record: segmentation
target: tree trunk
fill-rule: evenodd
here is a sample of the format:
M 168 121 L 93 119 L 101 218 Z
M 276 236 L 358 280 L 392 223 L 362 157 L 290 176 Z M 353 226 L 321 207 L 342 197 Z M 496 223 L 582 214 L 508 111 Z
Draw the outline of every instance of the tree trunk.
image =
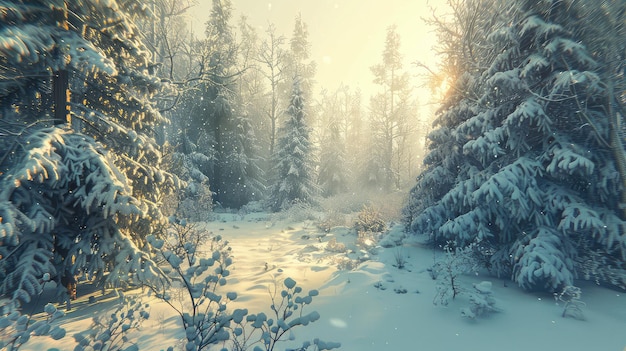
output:
M 69 73 L 66 69 L 62 69 L 54 72 L 52 80 L 53 90 L 54 120 L 56 125 L 60 125 L 67 124 L 71 128 L 71 118 L 69 106 L 70 97 L 69 88 Z M 56 21 L 58 26 L 65 30 L 69 30 L 68 21 L 68 14 L 67 5 L 64 1 L 64 7 L 52 7 L 52 18 Z M 60 51 L 57 47 L 59 57 L 67 64 L 69 64 L 70 57 L 64 53 L 62 47 Z
M 71 127 L 71 119 L 69 101 L 70 101 L 69 84 L 69 72 L 66 70 L 58 70 L 53 77 L 53 91 L 54 113 L 55 125 L 61 125 L 66 124 Z
M 621 121 L 622 115 L 615 110 L 614 104 L 618 103 L 616 100 L 613 83 L 609 81 L 607 84 L 608 86 L 607 109 L 610 120 L 610 147 L 613 154 L 618 171 L 620 175 L 622 185 L 621 189 L 619 209 L 620 209 L 619 213 L 622 220 L 626 220 L 626 151 L 620 137 Z

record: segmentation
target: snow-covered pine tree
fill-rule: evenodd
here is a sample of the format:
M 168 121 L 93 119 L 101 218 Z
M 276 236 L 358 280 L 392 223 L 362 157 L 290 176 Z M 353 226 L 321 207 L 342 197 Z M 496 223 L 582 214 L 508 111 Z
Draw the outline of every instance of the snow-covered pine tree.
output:
M 407 205 L 402 211 L 408 231 L 425 235 L 439 242 L 443 247 L 447 240 L 439 238 L 438 230 L 449 218 L 454 218 L 456 212 L 461 212 L 457 207 L 446 205 L 441 200 L 443 196 L 452 190 L 457 183 L 469 179 L 471 175 L 478 173 L 473 161 L 463 156 L 463 145 L 466 141 L 466 137 L 457 131 L 457 127 L 476 114 L 475 101 L 480 89 L 480 75 L 478 57 L 489 59 L 490 51 L 481 51 L 481 46 L 472 38 L 484 38 L 492 28 L 486 24 L 485 17 L 479 17 L 480 13 L 490 18 L 491 5 L 481 0 L 471 0 L 466 3 L 459 1 L 453 1 L 449 4 L 455 8 L 457 16 L 447 23 L 436 20 L 432 23 L 437 31 L 440 45 L 437 50 L 445 57 L 446 73 L 450 87 L 443 98 L 433 125 L 435 129 L 428 136 L 428 152 L 424 159 L 425 170 L 417 177 L 417 182 L 410 192 Z M 481 25 L 471 26 L 475 31 L 463 30 L 465 23 L 480 20 Z M 458 37 L 451 37 L 448 33 L 460 33 Z M 459 206 L 464 206 L 462 199 L 455 202 Z M 466 186 L 472 187 L 469 182 Z
M 447 99 L 448 106 L 439 119 L 440 128 L 431 134 L 432 150 L 426 161 L 431 164 L 411 193 L 412 200 L 406 211 L 407 223 L 413 232 L 430 234 L 437 243 L 452 239 L 461 246 L 479 241 L 491 258 L 490 265 L 500 273 L 508 273 L 521 287 L 554 291 L 571 284 L 582 267 L 577 261 L 591 246 L 600 249 L 622 270 L 626 253 L 626 238 L 619 208 L 620 181 L 610 146 L 606 142 L 610 128 L 601 104 L 608 91 L 599 78 L 602 68 L 585 48 L 585 43 L 575 36 L 571 21 L 583 7 L 577 3 L 511 1 L 503 17 L 495 23 L 488 21 L 490 33 L 484 42 L 474 42 L 475 49 L 490 48 L 481 56 L 483 70 L 468 70 L 462 75 L 475 83 L 474 99 Z M 452 154 L 437 153 L 448 142 L 453 142 Z M 624 279 L 607 283 L 626 286 Z M 469 2 L 466 8 L 470 9 L 478 2 Z M 450 125 L 446 120 L 457 121 Z
M 295 19 L 293 33 L 290 42 L 290 50 L 287 56 L 288 65 L 286 68 L 287 72 L 286 76 L 290 77 L 282 82 L 286 85 L 285 90 L 288 94 L 291 90 L 289 86 L 291 83 L 290 78 L 298 77 L 300 81 L 300 89 L 305 99 L 311 99 L 313 92 L 314 77 L 317 69 L 316 63 L 310 58 L 311 54 L 311 45 L 309 38 L 308 26 L 303 20 L 300 12 Z M 287 96 L 287 100 L 290 101 L 290 96 Z
M 132 21 L 134 17 L 147 15 L 140 1 L 16 1 L 3 1 L 0 24 L 0 128 L 3 135 L 0 142 L 0 293 L 16 301 L 27 301 L 41 290 L 39 281 L 46 272 L 60 282 L 63 275 L 86 272 L 102 281 L 107 271 L 111 281 L 128 279 L 132 275 L 142 281 L 157 278 L 159 270 L 141 250 L 145 236 L 157 229 L 162 217 L 157 206 L 164 190 L 175 185 L 175 179 L 159 170 L 160 152 L 153 138 L 154 127 L 165 121 L 148 99 L 160 89 L 160 82 L 148 74 L 149 56 L 140 41 Z M 72 128 L 51 125 L 50 84 L 53 72 L 68 71 L 71 92 Z
M 237 45 L 230 20 L 232 15 L 232 5 L 230 0 L 213 0 L 210 17 L 206 29 L 206 38 L 199 44 L 201 48 L 198 74 L 200 83 L 192 89 L 183 97 L 177 113 L 181 118 L 179 125 L 180 131 L 179 136 L 184 139 L 179 145 L 187 144 L 192 147 L 180 149 L 183 153 L 196 152 L 207 157 L 193 157 L 201 162 L 196 166 L 209 180 L 210 188 L 214 194 L 213 201 L 225 207 L 238 208 L 252 200 L 258 199 L 264 190 L 262 182 L 263 177 L 256 154 L 256 140 L 250 119 L 244 105 L 238 103 L 236 84 L 241 75 L 237 68 Z
M 307 124 L 304 98 L 300 86 L 300 81 L 297 76 L 293 83 L 291 103 L 287 111 L 287 119 L 278 132 L 277 148 L 273 158 L 274 170 L 274 178 L 271 186 L 268 202 L 273 211 L 277 211 L 288 208 L 295 202 L 301 202 L 310 203 L 317 191 L 314 181 L 314 172 L 312 156 L 312 145 L 310 139 L 310 129 Z

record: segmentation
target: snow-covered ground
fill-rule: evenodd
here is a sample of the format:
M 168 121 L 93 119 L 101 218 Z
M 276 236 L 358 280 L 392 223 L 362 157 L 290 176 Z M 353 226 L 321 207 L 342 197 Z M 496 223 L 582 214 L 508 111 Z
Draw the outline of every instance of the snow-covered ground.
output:
M 463 294 L 446 306 L 433 305 L 437 286 L 426 269 L 433 265 L 433 251 L 416 243 L 387 248 L 375 245 L 376 238 L 363 238 L 359 247 L 354 231 L 346 227 L 335 227 L 327 233 L 317 228 L 313 221 L 294 222 L 263 213 L 252 213 L 244 216 L 235 214 L 216 214 L 216 220 L 201 224 L 209 231 L 221 235 L 230 242 L 234 261 L 225 291 L 238 291 L 239 298 L 229 308 L 247 307 L 251 312 L 268 312 L 270 303 L 269 289 L 289 276 L 306 290 L 318 289 L 320 293 L 309 308 L 322 314 L 318 321 L 295 331 L 296 342 L 283 347 L 295 346 L 318 337 L 323 340 L 341 342 L 343 351 L 415 350 L 444 351 L 461 350 L 554 351 L 558 350 L 577 351 L 626 351 L 626 294 L 581 281 L 584 321 L 561 317 L 563 306 L 557 304 L 551 294 L 523 292 L 512 283 L 486 276 L 468 275 L 461 278 L 461 285 L 469 292 L 473 284 L 489 279 L 500 312 L 472 320 L 461 317 L 460 309 L 468 306 L 467 294 Z M 103 297 L 100 291 L 90 292 L 88 286 L 79 286 L 79 299 L 62 320 L 69 336 L 57 342 L 47 338 L 33 338 L 23 350 L 43 350 L 55 347 L 61 350 L 72 350 L 75 344 L 71 335 L 89 328 L 91 317 L 112 307 L 117 299 L 111 290 Z M 180 338 L 184 336 L 178 317 L 170 307 L 152 297 L 143 300 L 150 303 L 150 317 L 135 335 L 140 350 L 163 350 L 170 346 L 178 346 Z M 385 240 L 402 237 L 400 226 L 393 226 Z M 397 256 L 407 260 L 404 269 L 396 268 Z M 364 250 L 368 245 L 373 245 L 374 249 Z M 140 293 L 139 289 L 126 294 Z M 337 269 L 354 266 L 354 269 Z

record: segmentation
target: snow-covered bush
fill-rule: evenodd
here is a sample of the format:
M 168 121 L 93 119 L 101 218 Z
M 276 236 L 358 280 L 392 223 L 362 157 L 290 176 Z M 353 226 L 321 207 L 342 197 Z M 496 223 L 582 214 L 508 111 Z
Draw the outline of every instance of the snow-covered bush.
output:
M 591 248 L 588 241 L 582 241 L 583 248 L 582 253 L 576 257 L 576 262 L 584 279 L 592 281 L 599 285 L 602 282 L 606 282 L 612 285 L 620 288 L 626 291 L 626 263 L 618 258 L 613 256 L 604 249 L 595 249 Z
M 252 314 L 246 315 L 247 310 L 239 312 L 234 320 L 233 337 L 233 350 L 247 350 L 254 345 L 254 351 L 272 351 L 277 350 L 277 345 L 286 338 L 294 341 L 293 329 L 301 326 L 305 326 L 318 320 L 321 316 L 315 311 L 304 313 L 305 307 L 311 304 L 314 298 L 320 294 L 317 290 L 312 290 L 305 294 L 300 286 L 292 278 L 285 278 L 279 294 L 277 285 L 271 296 L 271 307 L 272 315 L 268 317 L 265 313 Z M 318 351 L 335 349 L 341 347 L 340 343 L 316 340 L 303 342 L 302 347 L 292 350 L 314 350 Z
M 348 271 L 356 269 L 361 262 L 357 259 L 353 259 L 349 257 L 343 256 L 336 256 L 331 258 L 331 263 L 335 265 L 336 266 L 338 270 L 346 270 Z
M 343 193 L 332 196 L 322 198 L 319 200 L 320 204 L 324 211 L 332 213 L 335 212 L 345 214 L 350 214 L 354 212 L 358 212 L 365 205 L 369 203 L 372 199 L 371 194 L 363 191 L 348 193 Z
M 160 239 L 154 236 L 149 236 L 148 241 L 168 267 L 163 269 L 169 279 L 158 284 L 153 284 L 149 286 L 152 292 L 176 311 L 180 318 L 185 331 L 186 343 L 186 351 L 207 349 L 213 345 L 229 340 L 230 336 L 227 327 L 239 312 L 235 311 L 231 313 L 227 309 L 228 302 L 237 299 L 236 292 L 228 292 L 225 296 L 219 295 L 216 291 L 221 287 L 225 286 L 230 272 L 228 268 L 232 263 L 232 259 L 229 254 L 228 242 L 223 240 L 221 236 L 207 237 L 206 233 L 183 220 L 171 219 L 173 229 L 170 238 Z M 176 287 L 185 291 L 178 298 L 171 293 Z M 175 300 L 182 297 L 182 301 Z
M 17 350 L 29 341 L 32 336 L 48 336 L 55 340 L 62 339 L 66 334 L 65 330 L 57 325 L 54 325 L 57 320 L 65 315 L 64 311 L 59 311 L 53 304 L 49 303 L 44 306 L 45 318 L 33 321 L 32 315 L 23 315 L 20 310 L 15 309 L 14 303 L 9 299 L 0 299 L 0 349 L 10 351 Z M 44 274 L 42 283 L 45 285 L 50 279 L 50 274 Z
M 332 237 L 328 242 L 325 248 L 325 250 L 335 253 L 343 253 L 347 251 L 346 245 L 342 243 L 337 241 L 336 237 Z
M 456 247 L 451 241 L 443 248 L 444 252 L 443 258 L 438 261 L 430 268 L 432 277 L 437 281 L 436 286 L 436 294 L 433 300 L 434 305 L 447 305 L 450 301 L 455 299 L 458 295 L 462 293 L 463 289 L 458 279 L 462 275 L 476 270 L 477 268 L 474 253 L 475 244 L 465 247 Z
M 381 232 L 385 231 L 387 225 L 381 213 L 378 209 L 371 205 L 365 205 L 358 214 L 355 220 L 354 227 L 357 232 Z
M 167 159 L 164 162 L 171 173 L 176 175 L 181 179 L 187 182 L 187 186 L 183 191 L 179 191 L 177 196 L 168 196 L 163 200 L 168 206 L 167 216 L 174 215 L 198 221 L 203 220 L 207 220 L 213 208 L 213 203 L 212 194 L 209 184 L 209 178 L 198 169 L 209 161 L 206 156 L 196 152 L 190 154 L 186 154 L 182 152 L 174 152 L 174 150 L 169 150 L 169 144 L 165 144 L 169 151 Z
M 65 330 L 58 326 L 52 324 L 59 318 L 65 316 L 62 311 L 57 310 L 55 306 L 49 303 L 43 308 L 46 315 L 45 319 L 32 322 L 32 316 L 21 314 L 17 309 L 8 314 L 0 316 L 0 349 L 10 351 L 17 350 L 29 341 L 32 336 L 48 336 L 55 340 L 62 339 L 65 335 Z
M 120 295 L 121 302 L 113 312 L 108 312 L 93 318 L 93 322 L 89 329 L 73 336 L 78 344 L 73 351 L 105 350 L 110 351 L 137 351 L 138 347 L 128 335 L 134 331 L 137 331 L 141 326 L 143 322 L 149 318 L 148 305 L 143 303 L 139 298 Z
M 483 282 L 473 284 L 474 289 L 475 290 L 469 293 L 469 300 L 470 306 L 461 309 L 461 316 L 472 319 L 483 316 L 487 314 L 500 311 L 496 306 L 496 301 L 493 296 L 492 283 L 488 281 L 481 281 Z
M 560 293 L 554 293 L 554 297 L 557 303 L 564 302 L 563 309 L 561 316 L 564 318 L 569 317 L 579 320 L 585 320 L 582 309 L 586 304 L 581 300 L 582 292 L 580 288 L 573 286 L 565 286 Z
M 401 225 L 395 225 L 390 228 L 390 230 L 385 233 L 379 241 L 378 244 L 383 247 L 388 248 L 394 247 L 402 245 L 403 241 L 406 237 L 406 233 L 403 229 Z

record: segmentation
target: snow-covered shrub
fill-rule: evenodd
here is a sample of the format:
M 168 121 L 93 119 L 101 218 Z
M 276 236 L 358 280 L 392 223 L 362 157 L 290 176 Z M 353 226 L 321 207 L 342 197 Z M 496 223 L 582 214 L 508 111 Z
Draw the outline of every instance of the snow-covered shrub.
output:
M 258 213 L 266 211 L 266 209 L 265 204 L 261 201 L 252 201 L 242 206 L 240 210 L 240 214 L 243 214 Z
M 554 297 L 557 303 L 562 302 L 564 303 L 562 314 L 561 316 L 564 318 L 569 317 L 579 320 L 585 320 L 582 309 L 586 304 L 582 301 L 580 299 L 582 295 L 582 292 L 580 288 L 573 286 L 565 286 L 560 293 L 554 293 Z
M 168 167 L 170 172 L 177 175 L 181 179 L 188 183 L 184 191 L 179 191 L 177 196 L 168 196 L 163 201 L 168 205 L 166 215 L 170 216 L 175 215 L 197 221 L 207 220 L 213 208 L 213 204 L 212 193 L 209 186 L 209 178 L 198 169 L 210 161 L 205 155 L 195 152 L 188 154 L 181 152 L 175 152 L 167 145 L 169 153 L 165 163 Z
M 474 319 L 493 312 L 498 312 L 499 310 L 496 306 L 496 301 L 493 296 L 492 287 L 492 283 L 488 281 L 481 281 L 483 282 L 473 284 L 474 289 L 475 290 L 469 293 L 469 300 L 470 306 L 461 309 L 461 315 L 467 318 Z
M 381 213 L 378 209 L 371 205 L 365 205 L 358 214 L 355 220 L 354 227 L 357 232 L 382 232 L 386 230 L 386 223 Z
M 337 241 L 336 237 L 332 237 L 328 242 L 325 249 L 328 251 L 336 253 L 342 253 L 346 252 L 347 249 L 344 243 L 338 242 Z
M 389 248 L 398 246 L 402 245 L 404 238 L 405 240 L 406 233 L 403 229 L 401 225 L 396 224 L 390 228 L 390 230 L 383 234 L 378 243 L 381 246 L 385 248 Z
M 78 344 L 73 351 L 105 350 L 110 351 L 138 351 L 138 346 L 130 339 L 129 334 L 139 329 L 144 321 L 149 319 L 148 304 L 142 303 L 140 299 L 136 297 L 129 297 L 122 295 L 120 305 L 112 312 L 108 312 L 93 318 L 92 324 L 88 330 L 74 335 L 74 338 Z
M 431 267 L 431 276 L 437 281 L 436 286 L 436 294 L 433 300 L 434 305 L 447 305 L 450 301 L 454 299 L 463 292 L 460 282 L 458 280 L 459 276 L 476 270 L 477 268 L 474 253 L 475 244 L 465 247 L 457 247 L 450 241 L 444 248 L 444 256 Z
M 183 220 L 173 220 L 174 240 L 160 239 L 153 236 L 148 237 L 149 242 L 167 266 L 164 270 L 169 280 L 148 286 L 152 292 L 176 311 L 180 318 L 185 331 L 186 343 L 186 350 L 200 350 L 207 349 L 213 345 L 229 340 L 230 336 L 227 328 L 232 320 L 237 315 L 238 311 L 231 312 L 227 311 L 227 303 L 237 298 L 237 292 L 227 292 L 225 296 L 218 294 L 219 288 L 225 286 L 230 272 L 228 268 L 232 263 L 232 259 L 229 254 L 228 242 L 223 240 L 221 236 L 208 237 L 199 229 L 193 227 L 189 230 L 184 229 L 190 224 Z M 171 284 L 175 284 L 186 292 L 177 297 L 173 296 Z M 208 249 L 206 258 L 203 254 L 203 249 Z M 174 301 L 179 297 L 183 301 Z
M 335 257 L 331 258 L 331 262 L 336 266 L 338 270 L 353 270 L 357 268 L 360 262 L 359 260 L 344 256 L 337 256 L 339 257 Z
M 203 182 L 201 183 L 193 183 L 193 192 L 188 189 L 184 198 L 180 201 L 177 213 L 176 215 L 196 221 L 206 221 L 211 217 L 211 213 L 213 209 L 212 197 L 212 193 L 207 182 Z
M 305 294 L 300 286 L 292 278 L 286 278 L 283 282 L 283 286 L 279 294 L 277 285 L 271 296 L 272 303 L 270 307 L 272 315 L 268 317 L 265 313 L 247 314 L 247 310 L 236 310 L 233 330 L 233 350 L 247 350 L 254 345 L 254 351 L 273 351 L 277 349 L 277 344 L 286 338 L 294 341 L 293 329 L 302 326 L 306 326 L 318 320 L 321 316 L 315 311 L 305 313 L 304 309 L 312 303 L 314 297 L 319 295 L 318 290 L 312 290 Z M 315 350 L 319 351 L 340 348 L 340 343 L 326 342 L 316 339 L 312 341 L 303 342 L 303 346 L 292 350 Z
M 179 257 L 183 257 L 189 254 L 189 247 L 200 248 L 207 242 L 211 242 L 214 238 L 210 232 L 201 228 L 201 223 L 189 221 L 187 219 L 174 216 L 170 216 L 168 219 L 169 223 L 169 229 L 156 242 L 163 245 L 161 250 L 165 249 L 172 252 Z M 197 254 L 195 251 L 193 254 Z
M 55 306 L 49 303 L 44 306 L 45 318 L 33 322 L 32 315 L 23 315 L 20 310 L 15 309 L 14 303 L 9 299 L 0 299 L 0 349 L 10 351 L 17 350 L 29 341 L 32 336 L 48 336 L 56 340 L 62 339 L 65 335 L 65 330 L 57 325 L 55 326 L 57 320 L 65 315 L 64 311 L 59 311 Z M 44 274 L 43 283 L 50 281 L 50 274 Z

